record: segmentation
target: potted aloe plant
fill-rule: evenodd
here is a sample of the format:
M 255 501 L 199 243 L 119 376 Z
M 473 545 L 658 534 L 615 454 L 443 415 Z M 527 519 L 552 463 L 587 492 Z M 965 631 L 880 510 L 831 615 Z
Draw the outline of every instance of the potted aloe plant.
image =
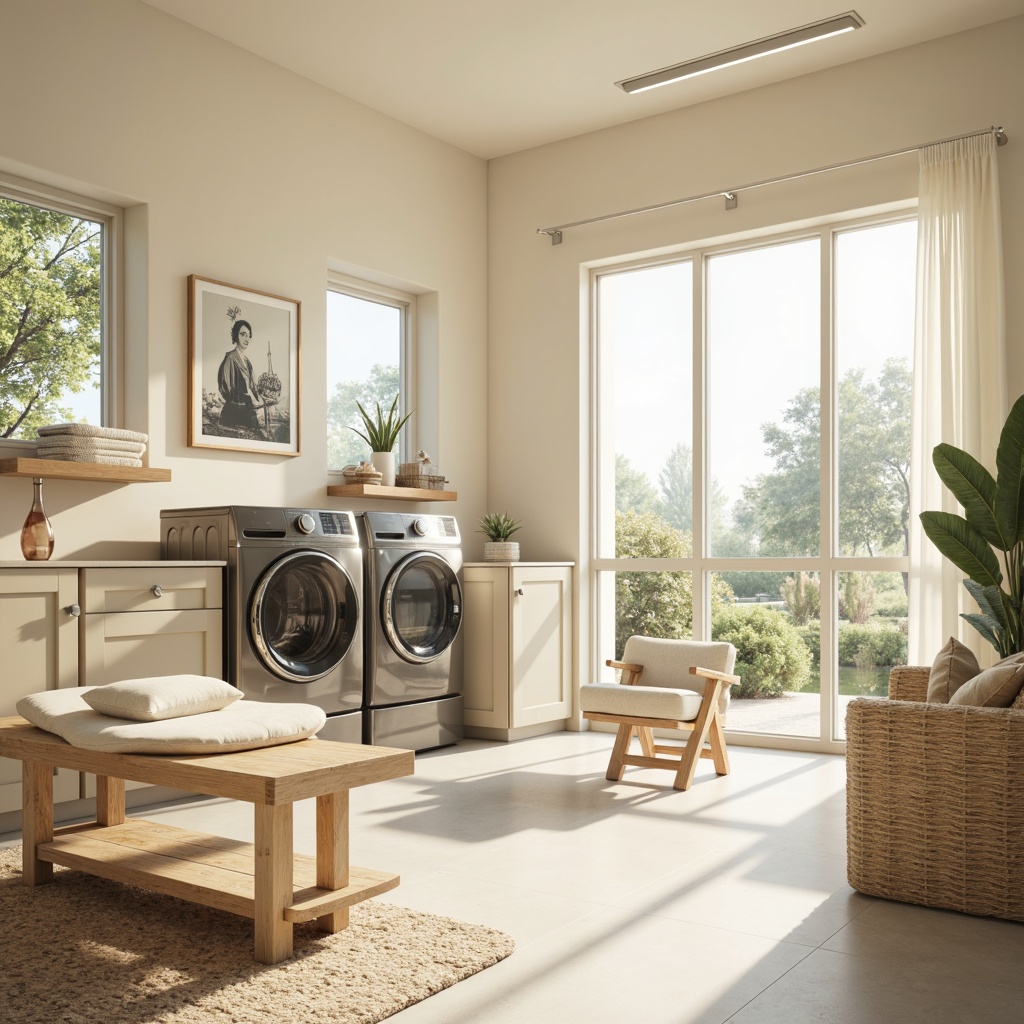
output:
M 382 475 L 381 484 L 385 486 L 395 486 L 395 457 L 394 450 L 397 444 L 401 428 L 411 418 L 412 412 L 400 417 L 398 410 L 399 397 L 397 393 L 386 415 L 383 411 L 380 402 L 376 403 L 375 414 L 371 416 L 357 400 L 357 407 L 364 424 L 365 432 L 355 427 L 349 427 L 371 447 L 371 463 Z
M 479 531 L 488 537 L 488 542 L 484 544 L 484 560 L 499 562 L 519 562 L 519 544 L 508 539 L 520 529 L 520 524 L 506 513 L 488 513 L 480 517 L 480 526 Z
M 921 513 L 920 518 L 925 532 L 942 554 L 967 576 L 963 583 L 980 608 L 980 613 L 963 615 L 999 653 L 1001 659 L 1024 650 L 1024 395 L 1016 401 L 1002 429 L 996 457 L 997 479 L 969 454 L 949 444 L 940 444 L 933 449 L 933 462 L 941 479 L 964 508 L 965 516 L 931 511 Z M 1008 589 L 1003 589 L 1004 573 Z

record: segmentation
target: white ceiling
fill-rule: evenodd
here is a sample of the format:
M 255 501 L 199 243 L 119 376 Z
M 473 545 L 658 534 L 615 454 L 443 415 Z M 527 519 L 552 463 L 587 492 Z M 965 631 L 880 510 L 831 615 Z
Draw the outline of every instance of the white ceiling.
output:
M 782 80 L 1024 14 L 1024 0 L 142 0 L 148 4 L 302 76 L 478 156 L 490 158 Z M 866 23 L 860 30 L 630 97 L 612 83 L 849 11 L 854 8 Z

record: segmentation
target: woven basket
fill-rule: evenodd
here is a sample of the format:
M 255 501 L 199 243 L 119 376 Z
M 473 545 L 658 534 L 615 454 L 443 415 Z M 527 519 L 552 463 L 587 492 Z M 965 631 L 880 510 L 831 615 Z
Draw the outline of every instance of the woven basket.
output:
M 929 668 L 903 667 L 891 671 L 889 700 L 859 699 L 850 702 L 847 713 L 847 843 L 849 883 L 864 894 L 969 913 L 1024 922 L 1024 712 L 1014 710 L 925 703 Z

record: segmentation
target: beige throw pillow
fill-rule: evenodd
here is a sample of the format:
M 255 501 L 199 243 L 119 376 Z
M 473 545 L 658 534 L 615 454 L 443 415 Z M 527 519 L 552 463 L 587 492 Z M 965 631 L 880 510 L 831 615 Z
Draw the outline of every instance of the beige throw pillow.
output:
M 957 690 L 981 671 L 980 666 L 973 652 L 952 636 L 934 660 L 929 676 L 926 701 L 937 703 L 948 703 Z
M 109 716 L 138 721 L 159 721 L 202 714 L 223 709 L 242 697 L 241 691 L 222 680 L 212 677 L 185 674 L 126 680 L 81 691 L 84 701 L 96 711 Z
M 1012 655 L 993 666 L 981 672 L 958 689 L 949 699 L 949 704 L 954 705 L 1004 708 L 1012 705 L 1024 686 L 1024 654 Z

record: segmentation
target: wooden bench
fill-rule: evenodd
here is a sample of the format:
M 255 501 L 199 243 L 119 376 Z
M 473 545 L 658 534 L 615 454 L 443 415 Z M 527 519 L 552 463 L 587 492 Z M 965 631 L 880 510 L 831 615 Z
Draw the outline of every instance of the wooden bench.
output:
M 50 881 L 55 863 L 254 919 L 256 961 L 273 964 L 291 957 L 293 923 L 315 919 L 320 930 L 333 933 L 348 926 L 348 907 L 398 886 L 400 876 L 349 865 L 349 789 L 414 773 L 414 754 L 410 751 L 313 739 L 241 752 L 196 756 L 116 754 L 80 749 L 18 717 L 0 718 L 0 755 L 23 761 L 23 859 L 25 884 L 33 886 Z M 255 845 L 251 845 L 140 819 L 125 818 L 125 779 L 253 803 L 255 816 Z M 97 776 L 96 822 L 53 828 L 53 773 L 56 766 L 91 773 Z M 293 855 L 293 802 L 316 797 L 316 858 Z

